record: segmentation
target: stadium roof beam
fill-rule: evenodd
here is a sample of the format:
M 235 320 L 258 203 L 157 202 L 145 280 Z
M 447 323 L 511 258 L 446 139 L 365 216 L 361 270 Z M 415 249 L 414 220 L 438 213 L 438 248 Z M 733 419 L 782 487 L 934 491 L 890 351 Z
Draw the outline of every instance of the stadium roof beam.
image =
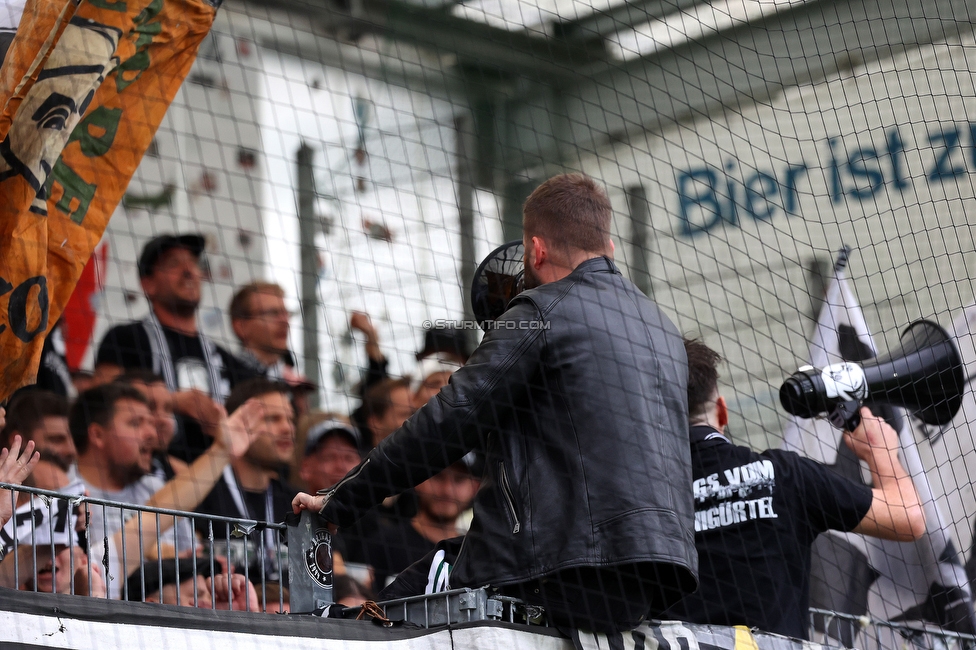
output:
M 701 0 L 639 0 L 625 2 L 605 10 L 598 10 L 586 16 L 570 21 L 554 23 L 554 34 L 569 41 L 578 40 L 586 41 L 600 39 L 619 31 L 629 29 L 688 9 L 700 3 Z
M 433 9 L 445 11 L 450 11 L 456 4 L 462 4 L 465 0 L 404 0 L 410 4 L 414 4 L 429 9 Z
M 626 141 L 636 134 L 657 133 L 675 123 L 691 121 L 726 110 L 765 101 L 793 87 L 815 83 L 905 51 L 972 30 L 976 13 L 971 0 L 922 0 L 906 3 L 901 0 L 819 0 L 798 4 L 744 24 L 740 24 L 629 61 L 601 64 L 582 71 L 576 83 L 560 87 L 566 112 L 563 118 L 570 131 L 560 137 L 572 145 L 572 151 L 593 151 L 615 142 Z M 522 123 L 537 124 L 539 116 L 525 115 Z M 955 16 L 955 21 L 944 21 L 943 16 Z
M 459 71 L 442 66 L 436 75 L 430 73 L 430 63 L 424 60 L 418 48 L 405 46 L 397 48 L 392 54 L 377 48 L 369 48 L 341 41 L 322 29 L 315 29 L 306 19 L 301 25 L 295 16 L 275 8 L 259 7 L 234 0 L 227 0 L 222 6 L 215 29 L 224 29 L 232 36 L 252 40 L 263 48 L 286 55 L 332 67 L 404 88 L 427 93 L 432 96 L 457 102 L 467 98 L 466 79 Z
M 248 0 L 249 3 L 306 16 L 332 32 L 353 40 L 367 33 L 379 34 L 392 39 L 415 44 L 435 51 L 452 53 L 457 57 L 459 65 L 466 70 L 499 77 L 518 75 L 541 80 L 571 80 L 577 77 L 579 69 L 605 62 L 607 57 L 603 43 L 572 42 L 503 29 L 455 16 L 441 6 L 433 7 L 402 0 Z
M 976 13 L 971 0 L 922 0 L 905 4 L 902 0 L 811 0 L 746 23 L 740 23 L 628 61 L 614 61 L 581 71 L 575 82 L 548 86 L 532 85 L 505 103 L 496 160 L 504 162 L 509 185 L 518 188 L 506 202 L 506 214 L 516 215 L 524 197 L 520 189 L 567 167 L 574 168 L 580 156 L 600 151 L 619 142 L 638 142 L 647 134 L 658 134 L 677 124 L 708 118 L 722 111 L 739 111 L 755 103 L 768 101 L 791 88 L 815 84 L 909 50 L 972 30 Z M 955 16 L 955 21 L 945 21 L 941 16 Z

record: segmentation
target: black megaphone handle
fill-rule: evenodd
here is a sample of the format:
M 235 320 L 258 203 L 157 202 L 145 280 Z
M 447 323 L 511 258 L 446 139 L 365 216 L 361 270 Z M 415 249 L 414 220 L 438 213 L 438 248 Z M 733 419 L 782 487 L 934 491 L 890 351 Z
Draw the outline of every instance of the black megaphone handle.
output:
M 837 404 L 827 417 L 832 425 L 839 429 L 853 432 L 861 423 L 860 410 L 861 405 L 859 401 L 844 401 Z

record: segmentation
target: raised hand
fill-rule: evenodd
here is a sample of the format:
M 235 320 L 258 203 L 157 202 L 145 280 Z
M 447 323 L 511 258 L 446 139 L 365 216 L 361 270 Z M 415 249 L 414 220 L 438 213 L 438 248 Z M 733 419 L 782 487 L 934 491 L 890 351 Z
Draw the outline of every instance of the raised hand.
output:
M 252 443 L 265 429 L 264 419 L 265 415 L 265 406 L 254 398 L 244 403 L 229 417 L 225 412 L 220 424 L 220 436 L 218 440 L 230 454 L 232 458 L 240 458 L 246 453 Z
M 369 315 L 363 312 L 353 311 L 350 318 L 350 328 L 361 332 L 369 338 L 375 337 L 375 330 L 371 322 Z
M 174 410 L 183 415 L 194 419 L 199 422 L 204 433 L 212 437 L 216 437 L 221 419 L 226 413 L 224 409 L 207 394 L 197 389 L 192 389 L 173 393 Z
M 219 574 L 207 580 L 208 591 L 212 584 L 215 609 L 221 610 L 246 611 L 256 612 L 260 611 L 260 606 L 254 586 L 241 574 L 231 574 L 229 584 L 227 574 Z M 233 598 L 231 603 L 231 593 Z
M 898 433 L 891 428 L 884 420 L 876 416 L 866 407 L 860 409 L 861 423 L 853 432 L 845 431 L 843 440 L 859 459 L 864 460 L 871 468 L 891 476 L 893 471 L 890 465 L 899 463 L 897 456 L 900 449 Z
M 369 358 L 375 361 L 382 361 L 384 358 L 379 346 L 379 338 L 370 318 L 365 312 L 353 311 L 350 318 L 350 329 L 358 331 L 364 334 L 366 338 L 365 347 L 366 352 Z
M 15 435 L 9 449 L 5 448 L 0 451 L 0 482 L 21 485 L 25 479 L 29 476 L 40 459 L 40 454 L 34 450 L 35 444 L 31 439 L 21 451 L 22 439 L 20 435 Z M 0 490 L 0 526 L 5 525 L 13 515 L 13 505 L 10 490 Z

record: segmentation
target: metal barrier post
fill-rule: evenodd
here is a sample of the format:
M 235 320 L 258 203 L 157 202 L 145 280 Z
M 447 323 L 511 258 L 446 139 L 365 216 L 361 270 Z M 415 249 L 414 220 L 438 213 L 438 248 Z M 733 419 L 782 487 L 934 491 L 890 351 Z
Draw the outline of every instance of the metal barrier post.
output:
M 288 544 L 290 608 L 293 613 L 308 612 L 333 604 L 333 580 L 332 539 L 324 521 L 315 513 L 305 511 L 299 516 L 290 515 L 286 520 L 288 527 Z

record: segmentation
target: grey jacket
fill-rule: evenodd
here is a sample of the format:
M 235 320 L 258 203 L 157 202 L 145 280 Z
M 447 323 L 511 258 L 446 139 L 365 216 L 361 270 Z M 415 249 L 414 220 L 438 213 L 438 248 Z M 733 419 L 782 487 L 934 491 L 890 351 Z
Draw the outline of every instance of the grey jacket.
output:
M 687 364 L 681 336 L 669 319 L 603 256 L 586 261 L 565 278 L 527 291 L 517 296 L 464 367 L 456 372 L 447 386 L 330 491 L 321 516 L 341 526 L 351 524 L 382 499 L 418 484 L 474 449 L 485 452 L 487 465 L 474 505 L 474 517 L 451 576 L 451 587 L 513 584 L 545 576 L 562 569 L 584 566 L 603 567 L 651 561 L 676 567 L 681 590 L 694 590 L 697 577 L 687 413 Z

